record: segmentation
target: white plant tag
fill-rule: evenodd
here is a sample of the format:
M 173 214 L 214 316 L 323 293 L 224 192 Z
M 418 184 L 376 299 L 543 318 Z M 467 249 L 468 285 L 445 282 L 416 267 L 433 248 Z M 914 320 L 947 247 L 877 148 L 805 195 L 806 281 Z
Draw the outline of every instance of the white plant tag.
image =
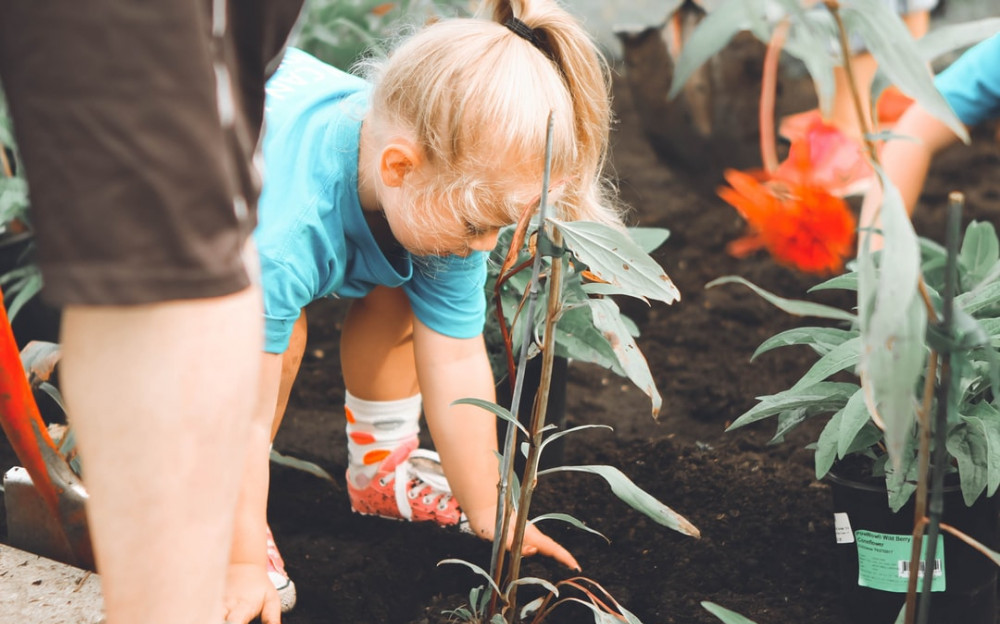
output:
M 834 514 L 836 542 L 839 544 L 852 543 L 855 541 L 853 532 L 848 515 L 847 513 L 839 512 Z

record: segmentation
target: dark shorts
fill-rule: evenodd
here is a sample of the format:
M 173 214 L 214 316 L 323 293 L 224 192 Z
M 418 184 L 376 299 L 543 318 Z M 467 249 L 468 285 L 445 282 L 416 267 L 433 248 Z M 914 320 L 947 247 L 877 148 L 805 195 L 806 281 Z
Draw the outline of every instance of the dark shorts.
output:
M 0 6 L 0 80 L 8 100 L 30 190 L 30 219 L 36 234 L 47 299 L 53 304 L 123 305 L 224 295 L 243 289 L 251 282 L 242 252 L 255 224 L 259 176 L 253 164 L 262 121 L 264 84 L 300 11 L 302 0 L 229 0 L 229 8 L 213 21 L 212 0 L 12 0 Z

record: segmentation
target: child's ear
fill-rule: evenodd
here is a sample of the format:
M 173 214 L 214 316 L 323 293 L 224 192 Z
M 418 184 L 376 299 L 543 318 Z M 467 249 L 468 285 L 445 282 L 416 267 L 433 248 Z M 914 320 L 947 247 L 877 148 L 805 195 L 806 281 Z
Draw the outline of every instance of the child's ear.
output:
M 382 181 L 387 187 L 398 187 L 402 185 L 404 178 L 420 164 L 421 156 L 415 145 L 404 139 L 395 139 L 383 148 L 379 164 L 379 170 Z

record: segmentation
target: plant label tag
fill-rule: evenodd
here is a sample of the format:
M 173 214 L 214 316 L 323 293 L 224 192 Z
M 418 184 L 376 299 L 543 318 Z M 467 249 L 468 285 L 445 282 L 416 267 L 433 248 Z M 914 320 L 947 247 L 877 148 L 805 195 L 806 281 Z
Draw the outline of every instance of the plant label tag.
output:
M 850 522 L 848 514 L 843 512 L 838 512 L 834 514 L 834 522 L 836 541 L 839 544 L 852 543 L 855 541 L 853 531 Z
M 910 567 L 912 536 L 906 535 L 886 534 L 862 530 L 855 532 L 858 556 L 858 585 L 883 591 L 903 593 L 907 592 Z M 943 536 L 938 534 L 931 587 L 931 592 L 940 592 L 946 590 L 945 559 Z M 918 579 L 924 578 L 927 539 L 923 539 L 920 566 L 918 570 Z

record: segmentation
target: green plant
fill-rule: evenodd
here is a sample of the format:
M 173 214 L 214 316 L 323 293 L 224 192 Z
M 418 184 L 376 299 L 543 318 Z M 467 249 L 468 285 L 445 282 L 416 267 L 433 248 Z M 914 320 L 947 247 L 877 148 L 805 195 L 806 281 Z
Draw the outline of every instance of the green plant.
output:
M 297 32 L 292 40 L 294 45 L 339 68 L 346 69 L 365 54 L 385 54 L 383 42 L 404 29 L 444 16 L 467 14 L 471 4 L 466 0 L 402 0 L 395 2 L 387 0 L 308 0 Z
M 916 490 L 920 432 L 913 422 L 906 430 L 899 470 L 889 460 L 882 418 L 863 388 L 857 370 L 862 358 L 862 323 L 855 312 L 813 303 L 781 298 L 735 276 L 712 281 L 708 287 L 729 283 L 743 283 L 780 309 L 795 315 L 833 320 L 837 325 L 795 327 L 771 337 L 759 346 L 752 358 L 781 346 L 808 345 L 819 359 L 792 387 L 776 394 L 758 397 L 758 403 L 734 421 L 729 431 L 771 417 L 778 419 L 775 443 L 808 418 L 831 416 L 815 445 L 816 477 L 823 478 L 836 461 L 856 453 L 872 459 L 874 475 L 886 477 L 891 509 L 899 510 Z M 949 402 L 947 429 L 948 470 L 958 472 L 965 503 L 971 505 L 980 495 L 993 496 L 1000 484 L 1000 317 L 1000 243 L 992 223 L 971 222 L 966 229 L 957 264 L 956 323 L 958 333 L 950 339 L 932 325 L 927 328 L 925 342 L 915 350 L 915 361 L 909 365 L 919 372 L 909 393 L 915 404 L 925 391 L 928 373 L 935 375 L 929 382 L 936 385 L 938 372 L 926 365 L 932 351 L 951 353 L 951 368 L 955 375 Z M 929 240 L 920 239 L 921 269 L 928 303 L 941 317 L 945 284 L 946 248 Z M 858 263 L 853 270 L 813 287 L 810 292 L 839 289 L 857 292 L 860 279 Z M 882 274 L 883 256 L 875 255 L 876 276 Z M 850 373 L 850 380 L 829 380 L 841 373 Z
M 591 312 L 586 300 L 614 295 L 624 295 L 673 303 L 680 295 L 661 267 L 623 230 L 588 222 L 567 223 L 546 216 L 551 146 L 549 142 L 540 205 L 536 219 L 527 211 L 506 240 L 506 252 L 495 274 L 498 327 L 513 370 L 513 335 L 520 333 L 519 360 L 515 373 L 513 411 L 480 399 L 463 399 L 458 402 L 479 406 L 506 421 L 507 431 L 502 456 L 493 555 L 489 572 L 469 562 L 451 559 L 441 563 L 462 563 L 489 581 L 490 603 L 471 600 L 471 606 L 457 614 L 469 621 L 513 624 L 525 620 L 541 623 L 556 606 L 568 601 L 583 603 L 593 610 L 596 622 L 615 620 L 638 622 L 637 618 L 615 602 L 593 579 L 573 578 L 556 583 L 520 575 L 521 552 L 532 496 L 538 477 L 559 471 L 584 472 L 601 476 L 620 499 L 662 525 L 695 537 L 700 535 L 695 526 L 641 489 L 618 469 L 605 465 L 561 466 L 539 470 L 539 460 L 545 446 L 561 436 L 598 425 L 571 428 L 542 438 L 549 428 L 545 422 L 553 362 L 560 336 L 575 338 L 574 333 L 561 334 L 557 325 L 570 311 Z M 519 421 L 517 412 L 526 361 L 532 347 L 540 351 L 542 362 L 538 395 L 527 427 Z M 530 265 L 531 273 L 517 297 L 507 298 L 516 331 L 510 331 L 505 320 L 504 298 L 500 294 L 504 285 Z M 543 596 L 518 609 L 517 590 L 525 584 L 541 588 Z M 555 519 L 595 533 L 572 516 L 556 513 L 530 520 Z M 628 345 L 617 344 L 614 334 L 606 336 L 614 356 L 619 348 L 638 351 L 627 330 Z M 522 474 L 515 477 L 513 455 L 521 447 L 527 459 Z M 591 322 L 578 325 L 577 331 L 603 327 L 596 315 Z M 560 587 L 577 591 L 583 595 L 560 596 Z M 506 563 L 502 546 L 509 542 L 511 555 Z M 584 285 L 580 278 L 586 273 L 594 284 Z M 545 293 L 545 306 L 537 305 L 541 292 Z M 551 115 L 548 129 L 551 142 Z
M 6 243 L 30 236 L 29 200 L 27 183 L 22 174 L 23 168 L 14 138 L 12 121 L 1 88 L 0 91 L 0 248 Z M 21 308 L 41 290 L 42 280 L 39 269 L 29 258 L 33 243 L 29 241 L 28 245 L 14 260 L 14 265 L 0 275 L 0 286 L 6 290 L 4 300 L 12 320 Z
M 651 275 L 662 272 L 648 254 L 659 247 L 669 237 L 669 231 L 661 228 L 629 228 L 627 236 L 589 223 L 560 223 L 558 227 L 583 251 L 566 261 L 561 282 L 561 306 L 559 322 L 555 327 L 555 355 L 575 361 L 597 364 L 629 379 L 650 397 L 654 416 L 658 415 L 662 402 L 645 359 L 635 342 L 640 330 L 633 321 L 621 312 L 614 298 L 607 295 L 628 294 L 644 299 L 657 297 L 642 293 L 647 286 L 636 286 L 630 293 L 604 281 L 589 268 L 588 261 L 606 267 L 616 261 L 615 253 L 627 253 L 639 263 L 639 272 Z M 528 332 L 520 329 L 526 315 L 524 303 L 530 288 L 531 272 L 525 270 L 533 258 L 529 245 L 521 248 L 513 262 L 516 269 L 499 278 L 514 238 L 516 225 L 502 229 L 497 245 L 491 254 L 486 289 L 487 297 L 494 302 L 496 313 L 488 316 L 485 332 L 495 378 L 500 381 L 510 376 L 512 362 L 505 344 L 505 333 L 511 340 L 511 353 L 520 353 L 525 335 L 532 337 L 527 344 L 529 358 L 537 356 L 547 311 L 537 307 Z M 543 276 L 550 275 L 552 259 L 543 256 L 540 271 Z M 526 233 L 529 239 L 537 237 L 539 221 L 533 220 Z M 539 297 L 548 297 L 549 280 L 542 280 L 539 286 Z M 664 293 L 658 298 L 673 301 L 673 295 Z
M 990 319 L 997 313 L 992 271 L 968 274 L 972 257 L 988 264 L 995 237 L 970 230 L 963 295 L 953 298 L 959 262 L 956 256 L 959 199 L 953 202 L 945 283 L 949 288 L 934 298 L 933 273 L 922 261 L 921 247 L 898 192 L 881 172 L 876 144 L 880 129 L 870 127 L 853 74 L 848 35 L 858 36 L 878 63 L 879 71 L 871 85 L 873 104 L 887 85 L 894 84 L 968 143 L 968 133 L 933 84 L 927 63 L 942 53 L 968 45 L 996 32 L 997 19 L 941 28 L 915 43 L 894 11 L 878 0 L 830 0 L 801 3 L 797 0 L 730 0 L 713 9 L 686 43 L 670 93 L 676 94 L 696 67 L 715 54 L 738 32 L 748 30 L 768 45 L 768 58 L 761 94 L 761 141 L 766 170 L 774 173 L 773 133 L 774 57 L 780 49 L 801 60 L 813 78 L 822 110 L 829 110 L 833 92 L 833 67 L 841 65 L 848 80 L 867 154 L 883 186 L 880 214 L 885 248 L 875 254 L 865 237 L 851 275 L 833 280 L 840 287 L 850 286 L 857 291 L 857 313 L 778 298 L 737 277 L 714 282 L 741 281 L 785 310 L 848 322 L 847 328 L 811 328 L 794 339 L 818 348 L 821 358 L 790 390 L 767 398 L 736 422 L 740 425 L 772 415 L 779 416 L 779 435 L 813 413 L 835 413 L 817 448 L 819 472 L 825 472 L 832 457 L 866 449 L 880 440 L 885 452 L 882 462 L 893 507 L 898 507 L 915 490 L 916 509 L 905 622 L 913 622 L 921 538 L 926 534 L 929 546 L 923 563 L 932 566 L 939 529 L 956 531 L 940 523 L 944 472 L 948 469 L 946 447 L 956 455 L 967 502 L 984 491 L 995 492 L 998 479 L 995 443 L 999 440 L 993 422 L 996 355 L 977 311 Z M 926 576 L 921 594 L 920 621 L 928 618 L 931 574 Z M 830 382 L 825 379 L 849 369 L 857 373 L 858 383 Z M 999 563 L 997 554 L 977 543 L 979 549 Z M 935 437 L 933 471 L 930 475 L 932 433 Z

